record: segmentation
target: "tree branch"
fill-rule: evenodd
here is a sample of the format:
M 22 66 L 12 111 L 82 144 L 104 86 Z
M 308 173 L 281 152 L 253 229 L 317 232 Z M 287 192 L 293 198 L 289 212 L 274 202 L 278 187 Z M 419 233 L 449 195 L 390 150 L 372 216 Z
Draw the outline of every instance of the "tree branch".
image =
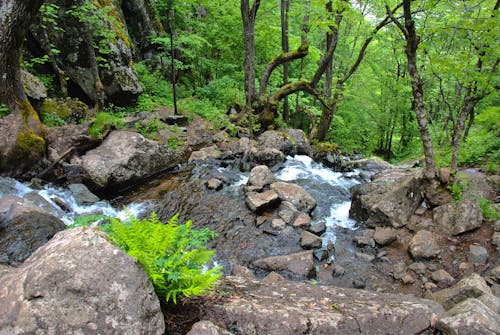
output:
M 393 12 L 393 10 L 392 12 L 387 4 L 386 6 L 386 11 L 389 18 L 390 18 L 392 22 L 396 24 L 396 25 L 401 31 L 405 37 L 406 38 L 407 38 L 409 34 L 407 29 L 402 24 L 399 20 L 394 17 Z M 401 4 L 397 6 L 401 6 Z

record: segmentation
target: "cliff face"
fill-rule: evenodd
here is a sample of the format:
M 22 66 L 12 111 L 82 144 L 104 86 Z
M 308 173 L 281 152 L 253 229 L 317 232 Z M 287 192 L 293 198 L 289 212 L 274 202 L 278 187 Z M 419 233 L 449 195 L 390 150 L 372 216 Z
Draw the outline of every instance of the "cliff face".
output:
M 50 0 L 45 4 L 52 7 L 54 12 L 53 19 L 48 21 L 41 18 L 35 21 L 31 27 L 32 41 L 26 44 L 27 51 L 32 54 L 48 54 L 47 48 L 55 50 L 54 57 L 57 64 L 65 73 L 68 79 L 69 94 L 87 100 L 95 101 L 95 77 L 92 71 L 96 58 L 100 80 L 104 87 L 107 102 L 119 106 L 133 103 L 142 92 L 138 77 L 133 67 L 133 58 L 143 58 L 145 54 L 149 52 L 149 38 L 154 32 L 154 14 L 150 0 L 133 1 L 129 0 L 102 0 L 94 1 L 92 6 L 82 6 L 74 7 L 73 3 L 62 0 Z M 92 37 L 91 42 L 87 39 L 84 30 L 87 25 Z M 89 42 L 94 46 L 95 58 L 90 53 Z

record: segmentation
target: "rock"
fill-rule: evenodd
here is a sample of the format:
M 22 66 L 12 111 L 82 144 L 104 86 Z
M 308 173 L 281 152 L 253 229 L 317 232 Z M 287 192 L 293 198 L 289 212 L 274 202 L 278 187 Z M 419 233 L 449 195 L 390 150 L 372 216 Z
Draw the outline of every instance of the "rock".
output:
M 312 145 L 312 151 L 313 151 L 311 156 L 316 162 L 320 162 L 326 166 L 337 170 L 341 169 L 342 160 L 341 153 L 338 146 L 332 143 L 320 142 L 321 143 L 316 143 Z
M 441 251 L 435 235 L 428 231 L 422 230 L 412 237 L 409 244 L 409 251 L 414 259 L 428 259 L 436 257 Z
M 500 329 L 500 316 L 477 299 L 471 298 L 457 305 L 440 316 L 436 324 L 436 328 L 444 334 L 498 334 L 498 330 Z
M 59 219 L 38 207 L 27 200 L 13 196 L 5 196 L 0 199 L 0 259 L 10 264 L 17 264 L 22 262 L 26 259 L 37 249 L 49 241 L 57 232 L 65 229 L 64 223 Z
M 310 249 L 321 248 L 322 244 L 322 242 L 321 238 L 307 231 L 302 231 L 300 237 L 300 244 L 302 248 L 306 249 Z
M 254 186 L 256 186 L 262 188 L 265 186 L 269 185 L 276 181 L 276 179 L 273 174 L 271 170 L 265 165 L 260 165 L 255 167 L 250 171 L 250 172 L 248 180 L 247 185 Z
M 326 226 L 325 222 L 320 222 L 310 225 L 307 229 L 307 230 L 314 234 L 319 236 L 323 234 L 326 230 Z
M 363 247 L 368 246 L 373 247 L 375 246 L 375 242 L 373 238 L 365 236 L 355 236 L 353 239 L 353 240 L 356 244 L 359 247 Z
M 431 276 L 432 280 L 438 283 L 443 284 L 449 285 L 450 284 L 455 280 L 449 273 L 442 269 L 441 269 L 431 273 Z
M 395 264 L 392 269 L 392 275 L 394 279 L 399 280 L 403 278 L 406 274 L 407 268 L 406 264 L 404 262 L 400 262 L 396 264 Z
M 250 156 L 255 162 L 269 166 L 273 166 L 284 161 L 286 156 L 280 150 L 273 148 L 268 148 L 260 149 L 252 148 Z
M 147 139 L 138 133 L 126 131 L 112 131 L 100 146 L 95 149 L 88 151 L 81 159 L 81 165 L 88 180 L 100 188 L 118 187 L 131 184 L 139 181 L 158 173 L 172 168 L 184 161 L 183 152 L 174 150 L 162 144 Z
M 293 147 L 293 152 L 287 153 L 289 152 L 282 151 L 286 154 L 291 155 L 297 154 L 302 155 L 312 156 L 312 149 L 309 143 L 308 139 L 303 130 L 299 129 L 293 129 L 289 128 L 284 130 L 288 136 L 289 141 L 290 140 Z
M 295 217 L 296 213 L 296 212 L 285 206 L 280 206 L 280 209 L 278 214 L 279 216 L 285 223 L 290 224 L 292 223 Z
M 206 187 L 211 190 L 219 190 L 223 188 L 223 182 L 220 180 L 216 178 L 210 178 L 206 183 Z
M 186 335 L 229 335 L 233 334 L 226 330 L 221 328 L 210 321 L 202 320 L 204 321 L 199 321 L 194 324 L 191 329 Z
M 416 273 L 420 275 L 425 275 L 426 271 L 426 266 L 424 263 L 420 262 L 417 262 L 410 264 L 408 268 Z
M 271 185 L 271 189 L 274 190 L 282 201 L 288 201 L 292 203 L 299 211 L 304 211 L 310 213 L 316 206 L 316 200 L 306 191 L 302 187 L 295 184 L 288 183 L 284 182 L 276 182 Z
M 255 275 L 254 275 L 253 271 L 246 267 L 241 265 L 236 265 L 232 268 L 231 273 L 232 274 L 230 275 L 243 277 L 251 279 L 255 279 Z
M 469 262 L 474 263 L 485 264 L 487 261 L 489 256 L 488 253 L 487 249 L 479 245 L 473 244 L 469 246 L 469 251 L 468 258 Z
M 271 256 L 266 258 L 255 260 L 253 263 L 254 266 L 270 271 L 288 271 L 297 275 L 307 277 L 311 275 L 314 271 L 314 261 L 312 252 L 313 251 L 310 250 L 301 252 L 287 255 L 279 256 Z
M 274 272 L 269 273 L 266 277 L 265 276 L 262 280 L 263 283 L 272 283 L 285 280 L 285 278 L 279 274 L 273 271 Z
M 388 334 L 417 334 L 427 329 L 433 313 L 438 314 L 442 312 L 442 308 L 437 304 L 427 300 L 406 296 L 401 296 L 328 286 L 310 285 L 298 282 L 284 281 L 273 283 L 264 283 L 231 277 L 227 279 L 231 286 L 237 287 L 241 293 L 228 299 L 220 305 L 218 311 L 224 315 L 226 325 L 232 325 L 233 333 L 244 334 L 287 335 L 306 334 Z
M 353 288 L 358 289 L 364 289 L 366 286 L 366 282 L 364 280 L 360 279 L 354 279 L 352 282 L 352 284 Z
M 322 249 L 317 249 L 313 251 L 313 254 L 316 259 L 321 262 L 322 261 L 327 260 L 329 257 L 330 256 L 328 250 Z
M 447 311 L 455 305 L 469 298 L 476 298 L 484 294 L 491 294 L 491 290 L 486 283 L 484 279 L 474 272 L 471 276 L 464 278 L 451 287 L 438 291 L 425 297 L 440 303 Z
M 415 279 L 409 274 L 407 273 L 403 276 L 402 280 L 403 284 L 408 285 L 413 284 L 415 283 Z
M 293 223 L 293 227 L 300 228 L 304 228 L 304 229 L 309 227 L 311 222 L 311 218 L 308 214 L 304 213 L 300 213 L 296 218 Z
M 477 228 L 482 225 L 483 217 L 481 209 L 477 200 L 473 199 L 468 199 L 457 203 L 453 202 L 437 207 L 433 209 L 433 219 L 436 227 L 446 234 L 457 235 Z
M 77 132 L 72 134 L 64 129 L 69 125 L 78 126 L 80 127 L 69 127 L 78 131 L 81 128 L 89 128 L 90 123 L 84 121 L 91 117 L 91 111 L 85 103 L 77 99 L 65 98 L 50 98 L 44 100 L 39 109 L 42 119 L 52 116 L 52 117 L 56 116 L 65 121 L 67 125 L 58 127 L 54 127 L 57 129 L 48 129 L 49 132 L 55 131 L 57 133 L 62 131 L 56 128 L 62 128 L 67 135 L 73 135 L 73 137 L 84 135 L 90 136 L 88 132 L 87 133 Z M 82 149 L 75 147 L 80 153 Z M 63 141 L 68 139 L 58 138 Z M 95 137 L 94 140 L 98 140 Z
M 429 281 L 424 284 L 424 287 L 427 292 L 431 292 L 435 291 L 438 287 L 437 285 Z
M 0 322 L 2 334 L 26 334 L 30 333 L 57 334 L 104 333 L 163 334 L 165 327 L 159 302 L 149 278 L 141 265 L 109 242 L 107 238 L 99 229 L 77 228 L 58 233 L 49 243 L 39 249 L 17 269 L 8 273 L 1 278 L 2 284 L 0 291 Z
M 250 210 L 256 212 L 260 212 L 267 208 L 273 207 L 279 203 L 279 198 L 277 193 L 273 190 L 269 190 L 262 193 L 248 193 L 246 199 L 246 203 Z
M 188 125 L 187 130 L 187 141 L 189 146 L 198 148 L 212 144 L 212 139 L 216 132 L 215 132 L 211 123 L 205 120 L 201 117 L 197 115 L 192 122 Z
M 440 168 L 438 172 L 439 179 L 442 185 L 447 185 L 450 183 L 451 179 L 451 172 L 449 168 Z
M 422 179 L 421 173 L 410 170 L 386 170 L 375 175 L 373 181 L 369 183 L 357 185 L 350 189 L 353 196 L 350 212 L 351 217 L 372 227 L 381 226 L 391 226 L 397 228 L 407 225 L 411 217 L 417 208 L 421 205 L 423 198 L 421 193 Z
M 281 229 L 285 228 L 286 224 L 282 219 L 273 219 L 271 222 L 271 226 L 273 229 L 277 229 L 281 230 Z
M 85 205 L 92 204 L 101 200 L 94 194 L 83 184 L 70 184 L 68 187 L 72 194 L 74 198 L 76 203 L 79 205 Z
M 269 130 L 261 134 L 258 138 L 258 145 L 261 150 L 271 149 L 275 149 L 287 155 L 294 155 L 297 153 L 291 140 L 286 132 Z
M 496 267 L 492 269 L 488 276 L 490 279 L 492 283 L 496 283 L 500 284 L 500 266 L 496 266 Z
M 27 96 L 34 100 L 44 100 L 47 96 L 47 89 L 41 80 L 32 74 L 25 70 L 21 68 L 21 80 L 23 84 L 24 89 Z
M 51 163 L 54 163 L 60 160 L 62 156 L 70 150 L 72 150 L 72 154 L 67 156 L 67 159 L 63 159 L 63 162 L 69 161 L 73 154 L 83 154 L 89 150 L 96 148 L 102 141 L 89 135 L 89 124 L 78 124 L 76 125 L 68 125 L 57 127 L 47 127 L 45 138 L 47 143 L 47 156 Z M 81 173 L 74 177 L 81 178 Z
M 371 262 L 375 260 L 375 256 L 374 256 L 370 254 L 358 252 L 356 253 L 355 254 L 356 258 L 358 258 L 367 262 Z
M 500 298 L 499 298 L 492 294 L 484 294 L 477 298 L 477 299 L 483 303 L 490 309 L 495 312 L 495 313 L 500 314 Z
M 449 203 L 453 201 L 452 193 L 437 180 L 432 180 L 430 181 L 426 181 L 423 185 L 423 189 L 425 194 L 426 202 L 431 208 L 444 205 Z
M 345 169 L 347 168 L 354 169 L 359 169 L 371 172 L 380 172 L 386 170 L 395 169 L 395 166 L 377 157 L 372 157 L 368 158 L 343 162 L 341 166 Z
M 499 246 L 500 248 L 500 232 L 494 232 L 492 236 L 492 242 L 490 242 L 498 248 Z
M 378 245 L 385 246 L 391 243 L 397 239 L 396 233 L 393 229 L 389 228 L 375 227 L 375 232 L 373 238 Z
M 344 267 L 338 264 L 337 264 L 333 266 L 332 271 L 332 276 L 335 277 L 340 277 L 344 275 L 345 271 Z
M 258 227 L 265 223 L 268 220 L 264 217 L 261 216 L 257 217 L 255 221 L 255 225 Z

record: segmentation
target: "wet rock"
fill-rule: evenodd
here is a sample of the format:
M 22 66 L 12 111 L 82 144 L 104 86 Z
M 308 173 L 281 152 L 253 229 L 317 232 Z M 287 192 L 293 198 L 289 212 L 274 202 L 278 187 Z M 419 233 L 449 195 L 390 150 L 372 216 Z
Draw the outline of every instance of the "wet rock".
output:
M 191 329 L 186 335 L 231 335 L 232 333 L 222 328 L 221 328 L 210 321 L 202 320 L 204 321 L 199 321 L 194 324 Z
M 96 186 L 100 188 L 118 187 L 132 184 L 158 173 L 174 167 L 183 162 L 184 162 L 184 152 L 171 149 L 166 146 L 154 141 L 148 140 L 138 133 L 126 131 L 112 131 L 100 146 L 95 149 L 88 151 L 81 159 L 80 164 L 84 171 L 86 178 Z
M 311 285 L 297 282 L 285 281 L 264 284 L 257 281 L 250 281 L 232 277 L 227 279 L 230 287 L 237 287 L 243 293 L 228 299 L 220 305 L 218 310 L 225 316 L 227 325 L 232 325 L 235 333 L 244 334 L 286 335 L 305 334 L 385 334 L 389 332 L 393 334 L 417 334 L 427 329 L 433 313 L 438 315 L 443 309 L 437 304 L 423 299 L 419 299 L 407 296 L 401 296 L 327 286 Z
M 453 202 L 437 207 L 433 209 L 433 219 L 437 228 L 447 234 L 456 235 L 478 228 L 482 225 L 483 217 L 481 209 L 477 200 L 475 199 L 468 199 L 457 203 Z
M 285 228 L 286 224 L 286 222 L 281 219 L 273 219 L 271 222 L 271 226 L 273 229 L 277 229 L 281 230 L 281 229 Z
M 223 182 L 220 180 L 216 178 L 210 178 L 206 183 L 206 187 L 211 190 L 218 190 L 222 189 L 223 185 Z
M 304 213 L 300 213 L 296 218 L 293 223 L 293 227 L 300 228 L 304 228 L 304 229 L 309 227 L 311 222 L 311 218 L 308 214 Z
M 488 308 L 487 306 L 477 299 L 471 298 L 457 305 L 440 316 L 436 324 L 436 328 L 445 334 L 498 334 L 498 330 L 500 329 L 500 319 L 497 313 Z
M 317 249 L 313 251 L 313 254 L 316 259 L 321 262 L 322 261 L 326 260 L 329 258 L 329 254 L 328 250 L 324 249 Z
M 247 185 L 254 186 L 256 186 L 262 188 L 275 182 L 276 180 L 271 170 L 265 165 L 261 165 L 254 167 L 250 172 L 248 180 Z
M 366 236 L 357 236 L 353 238 L 353 240 L 356 244 L 359 247 L 363 247 L 368 246 L 373 247 L 375 246 L 375 242 L 374 239 Z
M 279 256 L 272 256 L 257 260 L 256 259 L 253 263 L 254 266 L 270 271 L 288 271 L 293 273 L 297 275 L 307 277 L 313 273 L 314 269 L 314 261 L 312 252 L 313 251 L 310 250 L 301 252 L 287 255 Z
M 83 184 L 70 184 L 68 187 L 72 194 L 74 198 L 76 203 L 79 205 L 85 205 L 92 204 L 101 200 L 94 194 Z
M 276 182 L 271 185 L 271 189 L 274 190 L 282 201 L 288 201 L 292 203 L 299 211 L 304 211 L 310 213 L 316 206 L 316 200 L 306 191 L 302 187 L 295 184 L 288 183 L 284 182 Z
M 39 249 L 17 269 L 9 272 L 1 277 L 2 285 L 0 292 L 0 322 L 3 334 L 17 334 L 40 333 L 47 334 L 108 333 L 163 334 L 165 328 L 159 302 L 152 285 L 144 269 L 132 258 L 110 243 L 107 238 L 99 229 L 77 228 L 60 232 L 47 244 Z
M 374 176 L 373 182 L 354 186 L 351 190 L 353 196 L 350 212 L 350 216 L 357 220 L 364 222 L 366 225 L 374 227 L 379 226 L 391 226 L 397 228 L 408 225 L 410 218 L 423 201 L 421 192 L 422 180 L 421 174 L 412 170 L 386 170 Z
M 484 294 L 491 294 L 491 290 L 488 286 L 483 278 L 474 272 L 471 276 L 464 278 L 451 287 L 441 290 L 426 296 L 427 299 L 433 300 L 439 303 L 447 310 L 451 308 L 455 305 L 469 298 L 476 298 Z
M 473 244 L 469 246 L 469 250 L 468 257 L 469 262 L 483 264 L 487 262 L 489 256 L 488 253 L 487 249 L 479 245 Z
M 311 154 L 311 148 L 303 131 L 298 129 L 288 129 L 284 131 L 278 131 L 270 130 L 266 131 L 260 135 L 258 139 L 259 147 L 262 149 L 276 149 L 282 152 L 286 155 L 304 154 L 309 155 Z
M 337 264 L 332 267 L 332 276 L 335 277 L 340 277 L 344 275 L 345 271 L 344 267 L 338 264 Z
M 449 273 L 442 269 L 441 269 L 431 273 L 431 276 L 432 280 L 438 283 L 443 284 L 449 285 L 450 284 L 454 281 L 455 281 L 455 278 L 450 275 Z
M 59 219 L 33 204 L 27 200 L 13 196 L 5 196 L 0 199 L 0 257 L 4 263 L 15 264 L 21 263 L 26 259 L 37 249 L 49 241 L 57 232 L 65 229 L 64 223 Z
M 412 237 L 409 244 L 409 251 L 414 259 L 428 259 L 436 257 L 441 251 L 435 235 L 428 231 L 422 230 Z
M 378 245 L 385 246 L 395 241 L 397 237 L 396 233 L 393 229 L 389 228 L 376 227 L 375 232 L 373 238 Z
M 260 212 L 265 209 L 272 207 L 278 204 L 280 200 L 277 193 L 271 189 L 267 191 L 262 193 L 248 193 L 246 199 L 246 203 L 250 210 L 256 212 Z
M 291 142 L 294 151 L 289 153 L 284 151 L 285 154 L 292 155 L 296 154 L 303 155 L 312 156 L 312 149 L 309 143 L 308 139 L 303 130 L 299 129 L 293 129 L 285 129 L 285 131 L 288 136 L 288 138 Z
M 321 238 L 307 231 L 302 231 L 300 237 L 300 244 L 302 248 L 306 249 L 310 249 L 321 248 L 322 244 L 322 242 Z
M 320 222 L 310 225 L 307 229 L 307 230 L 314 234 L 319 236 L 323 234 L 326 230 L 326 226 L 325 222 Z
M 269 148 L 259 149 L 253 148 L 250 155 L 253 160 L 258 163 L 267 165 L 268 166 L 273 166 L 284 161 L 286 156 L 280 150 L 273 148 Z

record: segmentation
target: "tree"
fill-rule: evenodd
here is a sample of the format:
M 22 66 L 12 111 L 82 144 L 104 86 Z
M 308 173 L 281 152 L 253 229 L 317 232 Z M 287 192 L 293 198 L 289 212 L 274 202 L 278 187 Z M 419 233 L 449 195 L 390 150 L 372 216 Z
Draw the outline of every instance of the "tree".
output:
M 408 71 L 411 79 L 412 95 L 414 101 L 416 118 L 419 126 L 420 134 L 423 145 L 425 161 L 424 176 L 429 180 L 435 179 L 436 173 L 434 153 L 431 135 L 429 129 L 427 118 L 427 112 L 425 108 L 424 101 L 423 81 L 419 73 L 417 65 L 417 49 L 420 42 L 420 39 L 416 32 L 415 25 L 411 9 L 411 0 L 403 0 L 404 24 L 394 17 L 393 12 L 387 5 L 386 10 L 391 19 L 396 25 L 402 33 L 406 41 L 405 49 L 408 65 Z
M 244 35 L 244 71 L 245 77 L 244 81 L 245 95 L 245 112 L 251 115 L 252 107 L 252 103 L 257 99 L 255 83 L 255 47 L 254 43 L 255 31 L 255 23 L 256 17 L 260 4 L 260 0 L 255 0 L 250 8 L 250 0 L 241 0 L 240 4 Z
M 284 53 L 289 52 L 288 22 L 289 8 L 290 4 L 290 0 L 280 0 L 281 18 L 281 29 L 282 51 Z M 285 97 L 283 104 L 283 119 L 285 123 L 289 123 L 289 112 L 288 97 Z M 283 64 L 283 85 L 286 85 L 288 83 L 289 75 L 289 66 L 288 62 Z
M 10 110 L 10 114 L 3 119 L 4 126 L 0 139 L 0 171 L 15 171 L 16 165 L 22 169 L 40 161 L 45 152 L 45 143 L 42 137 L 42 128 L 38 116 L 26 96 L 20 76 L 21 47 L 32 20 L 42 4 L 42 0 L 2 0 L 0 4 L 0 43 L 2 47 L 0 51 L 0 103 L 6 104 Z

